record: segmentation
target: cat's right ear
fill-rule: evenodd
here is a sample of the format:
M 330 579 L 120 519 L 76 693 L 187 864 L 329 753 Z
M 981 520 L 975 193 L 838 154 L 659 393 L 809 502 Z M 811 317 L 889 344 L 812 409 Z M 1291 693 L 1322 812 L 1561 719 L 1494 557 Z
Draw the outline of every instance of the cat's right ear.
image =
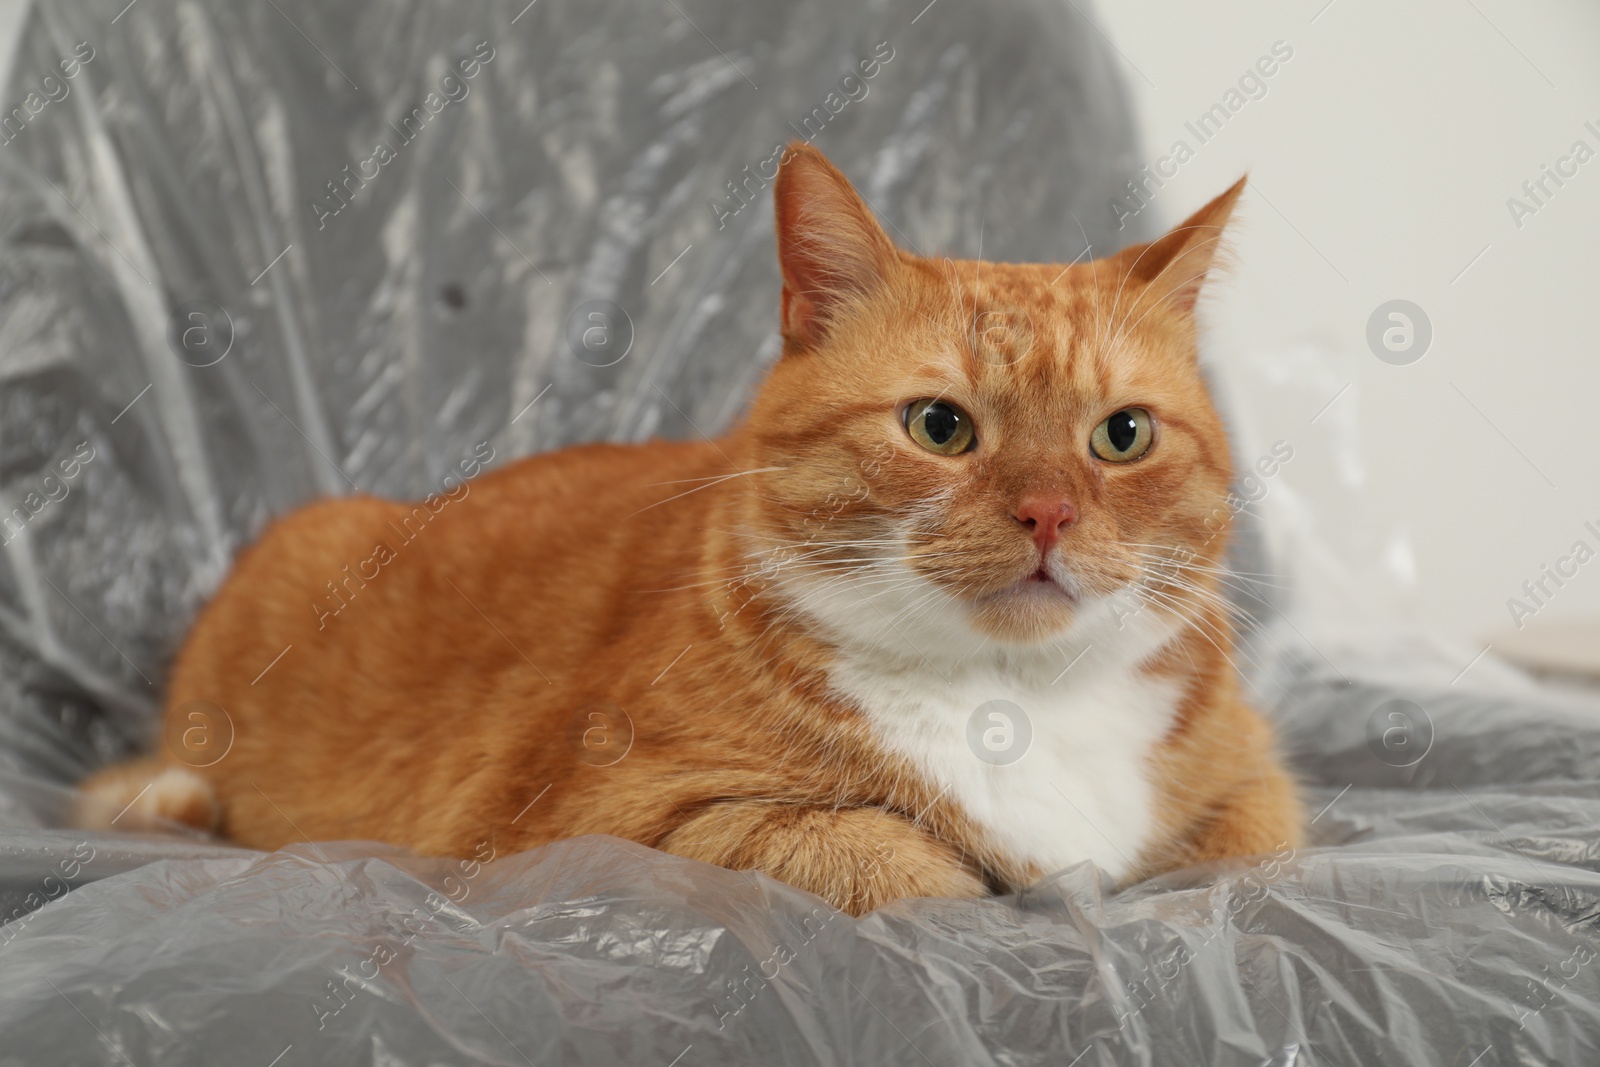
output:
M 810 348 L 820 341 L 840 309 L 882 284 L 898 253 L 869 208 L 844 175 L 817 149 L 803 142 L 793 142 L 786 151 L 775 185 L 775 219 L 779 260 L 782 277 L 782 333 L 789 346 Z

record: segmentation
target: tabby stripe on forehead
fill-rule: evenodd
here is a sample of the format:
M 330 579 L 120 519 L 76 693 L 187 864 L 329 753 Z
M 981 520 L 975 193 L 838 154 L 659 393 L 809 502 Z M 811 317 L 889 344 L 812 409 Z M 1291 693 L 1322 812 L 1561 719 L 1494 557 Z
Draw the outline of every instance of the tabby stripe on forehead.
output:
M 1191 422 L 1182 416 L 1166 413 L 1162 413 L 1160 422 L 1182 430 L 1200 454 L 1199 458 L 1215 473 L 1221 473 L 1230 469 L 1227 460 L 1219 461 L 1217 457 L 1217 449 L 1219 445 L 1226 450 L 1226 440 L 1216 441 L 1201 431 Z
M 840 435 L 842 427 L 857 420 L 870 420 L 885 413 L 884 405 L 874 401 L 861 401 L 853 403 L 842 403 L 830 407 L 833 424 L 829 429 L 829 435 L 836 437 Z M 762 437 L 767 443 L 804 450 L 819 449 L 818 428 L 814 425 L 802 425 L 795 429 L 775 431 L 769 428 L 763 428 Z

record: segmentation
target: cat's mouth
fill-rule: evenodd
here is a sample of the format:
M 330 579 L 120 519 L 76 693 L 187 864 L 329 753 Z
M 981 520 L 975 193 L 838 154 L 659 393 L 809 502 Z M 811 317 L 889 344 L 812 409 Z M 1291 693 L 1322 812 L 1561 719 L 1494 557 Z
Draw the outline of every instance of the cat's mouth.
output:
M 1039 596 L 1058 596 L 1074 601 L 1078 598 L 1076 592 L 1055 578 L 1043 562 L 1032 573 L 1014 584 L 1013 591 L 1024 594 Z
M 977 598 L 972 603 L 971 624 L 982 633 L 1001 641 L 1034 644 L 1056 638 L 1071 625 L 1081 609 L 1080 597 L 1084 591 L 1076 576 L 1057 559 L 1048 563 L 1042 561 L 1020 577 Z

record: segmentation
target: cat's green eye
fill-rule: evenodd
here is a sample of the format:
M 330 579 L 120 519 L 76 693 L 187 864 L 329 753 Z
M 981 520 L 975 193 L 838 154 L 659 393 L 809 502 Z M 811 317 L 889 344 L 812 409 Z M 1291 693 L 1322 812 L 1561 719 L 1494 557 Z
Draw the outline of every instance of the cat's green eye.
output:
M 1153 440 L 1152 422 L 1149 414 L 1144 408 L 1130 407 L 1116 412 L 1100 423 L 1091 434 L 1090 448 L 1097 457 L 1108 462 L 1123 463 L 1137 460 L 1149 450 Z
M 922 448 L 940 455 L 956 455 L 970 450 L 975 445 L 975 433 L 972 418 L 959 407 L 944 400 L 927 399 L 912 402 L 905 410 L 905 423 L 908 434 Z

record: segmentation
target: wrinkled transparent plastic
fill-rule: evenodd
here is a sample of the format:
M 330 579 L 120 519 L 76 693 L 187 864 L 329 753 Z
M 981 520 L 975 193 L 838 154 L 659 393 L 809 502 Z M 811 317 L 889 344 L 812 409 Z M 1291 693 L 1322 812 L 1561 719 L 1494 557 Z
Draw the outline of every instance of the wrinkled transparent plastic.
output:
M 235 554 L 271 517 L 319 494 L 425 495 L 486 444 L 499 462 L 574 441 L 715 433 L 730 424 L 778 351 L 771 209 L 760 175 L 781 142 L 808 135 L 852 176 L 901 241 L 928 253 L 1064 262 L 1147 236 L 1148 212 L 1120 231 L 1109 203 L 1138 164 L 1116 57 L 1076 5 L 1030 0 L 977 4 L 579 0 L 233 4 L 225 0 L 53 0 L 32 12 L 4 103 L 12 117 L 0 139 L 0 490 L 7 511 L 0 584 L 0 1063 L 759 1064 L 1577 1064 L 1597 1061 L 1600 718 L 1514 683 L 1472 690 L 1407 645 L 1369 662 L 1302 639 L 1277 578 L 1244 586 L 1254 626 L 1240 662 L 1306 781 L 1314 846 L 1168 877 L 1120 892 L 1082 865 L 1009 899 L 901 902 L 856 921 L 764 876 L 699 865 L 614 839 L 582 838 L 521 854 L 437 861 L 374 843 L 306 843 L 269 856 L 184 836 L 85 834 L 62 827 L 71 783 L 102 762 L 153 744 L 162 674 L 186 627 Z M 1249 484 L 1235 548 L 1242 576 L 1282 572 L 1286 538 L 1301 555 L 1324 551 L 1289 489 L 1293 475 L 1271 489 L 1294 521 L 1263 525 Z M 1223 390 L 1323 388 L 1330 356 L 1307 352 L 1294 382 L 1268 381 L 1246 361 L 1216 367 Z M 1339 415 L 1321 423 L 1320 455 L 1340 457 Z M 1239 424 L 1235 449 L 1246 463 L 1270 448 Z

